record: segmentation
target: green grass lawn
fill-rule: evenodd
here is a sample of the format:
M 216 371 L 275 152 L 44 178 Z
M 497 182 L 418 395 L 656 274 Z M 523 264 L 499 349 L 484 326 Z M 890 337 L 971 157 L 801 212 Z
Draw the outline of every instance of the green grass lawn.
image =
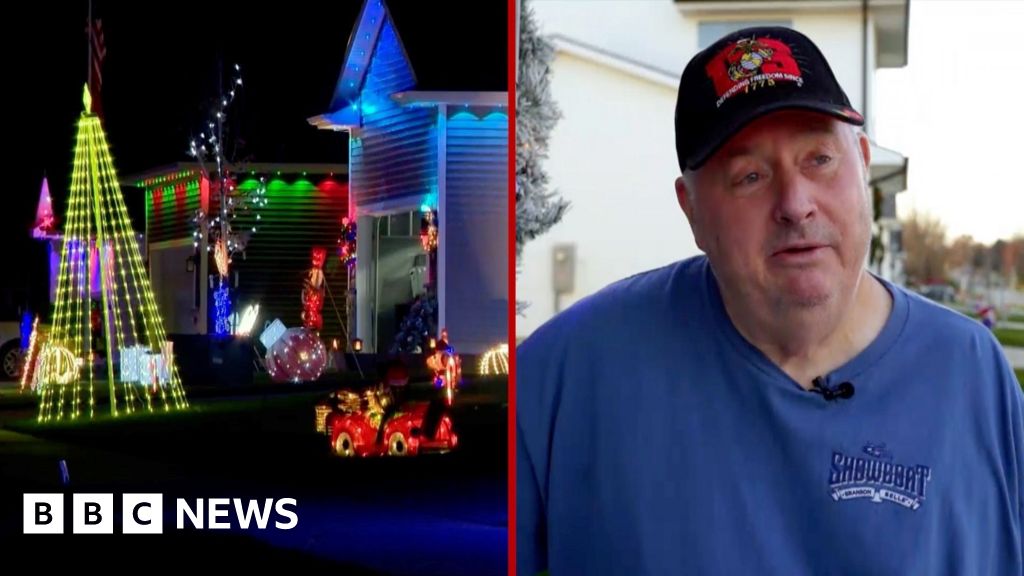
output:
M 980 320 L 980 317 L 976 309 L 967 306 L 956 304 L 950 304 L 949 307 L 973 319 Z M 1024 315 L 1016 312 L 1010 312 L 1008 315 L 1005 311 L 997 317 L 999 322 L 1007 322 L 1024 323 Z
M 337 476 L 339 466 L 348 465 L 331 456 L 327 437 L 316 432 L 314 406 L 325 392 L 304 390 L 293 394 L 257 394 L 224 398 L 195 398 L 189 409 L 111 417 L 108 406 L 98 406 L 94 419 L 38 423 L 33 410 L 19 410 L 23 417 L 6 421 L 1 427 L 53 444 L 41 444 L 39 449 L 55 450 L 54 445 L 73 446 L 74 467 L 79 480 L 171 474 L 183 482 L 196 477 L 230 479 L 244 472 L 252 485 L 314 487 Z M 452 418 L 458 428 L 470 429 L 460 440 L 460 450 L 453 453 L 461 465 L 503 472 L 506 465 L 503 416 L 499 402 L 502 378 L 476 378 L 457 396 Z M 430 384 L 421 384 L 418 391 L 410 390 L 410 400 L 435 394 Z M 109 457 L 94 459 L 82 455 L 94 453 L 124 456 L 123 464 Z M 373 469 L 397 465 L 383 461 L 367 465 Z M 482 387 L 495 387 L 495 392 L 486 394 Z M 437 459 L 430 458 L 424 461 L 433 466 Z
M 1024 368 L 1019 368 L 1015 369 L 1015 374 L 1019 383 L 1021 384 L 1022 389 L 1024 389 Z
M 0 538 L 21 531 L 21 492 L 163 493 L 175 498 L 295 498 L 302 502 L 326 502 L 352 508 L 357 518 L 379 506 L 382 514 L 396 514 L 400 509 L 421 510 L 423 515 L 493 524 L 505 514 L 508 410 L 502 405 L 507 389 L 507 378 L 467 377 L 450 414 L 461 439 L 457 450 L 411 458 L 342 459 L 332 454 L 328 437 L 316 431 L 314 406 L 330 389 L 329 383 L 317 387 L 286 384 L 220 389 L 218 394 L 190 394 L 188 410 L 110 417 L 108 405 L 98 405 L 96 418 L 40 424 L 35 419 L 35 395 L 18 393 L 11 385 L 6 392 L 14 406 L 0 407 L 0 473 L 5 489 L 0 496 Z M 270 548 L 265 541 L 233 533 L 223 535 L 167 530 L 164 539 L 129 544 L 97 542 L 89 552 L 143 566 L 135 557 L 171 566 L 196 561 L 193 552 L 213 560 L 230 558 L 231 572 L 275 572 L 270 566 L 285 566 L 294 573 L 372 574 L 361 567 L 335 566 L 310 555 Z M 411 382 L 410 401 L 438 394 L 428 382 Z M 34 552 L 0 544 L 5 560 L 24 556 L 37 560 Z M 72 554 L 62 542 L 60 560 L 73 568 L 80 555 Z M 335 538 L 328 523 L 318 538 Z M 313 550 L 324 545 L 311 540 L 300 548 Z M 60 468 L 68 471 L 70 484 L 63 484 Z M 493 501 L 495 506 L 472 503 Z
M 313 432 L 313 405 L 321 394 L 305 393 L 287 396 L 264 396 L 209 400 L 201 399 L 192 401 L 186 410 L 143 412 L 113 418 L 107 405 L 97 406 L 95 417 L 38 423 L 35 417 L 6 422 L 6 428 L 48 440 L 100 447 L 140 454 L 144 454 L 158 446 L 162 452 L 178 452 L 185 457 L 199 443 L 208 454 L 234 446 L 247 450 L 244 439 L 254 433 L 301 437 Z
M 999 342 L 1005 346 L 1024 347 L 1024 330 L 1018 330 L 1002 328 L 995 328 L 994 334 Z
M 260 452 L 261 448 L 248 443 L 248 439 L 257 436 L 308 446 L 307 440 L 318 437 L 314 428 L 314 405 L 333 387 L 288 385 L 278 385 L 257 390 L 223 389 L 220 398 L 195 394 L 189 398 L 190 406 L 185 410 L 155 408 L 150 414 L 144 410 L 115 417 L 111 416 L 107 394 L 97 399 L 95 417 L 37 423 L 34 409 L 30 417 L 8 421 L 3 425 L 10 429 L 51 440 L 108 446 L 111 439 L 123 450 L 146 452 L 157 438 L 162 450 L 187 451 L 198 442 L 204 444 L 207 452 L 212 448 Z M 507 376 L 476 377 L 467 377 L 457 396 L 457 405 L 501 405 L 507 392 Z M 410 383 L 410 399 L 428 399 L 437 393 L 429 382 Z M 10 390 L 6 395 L 33 408 L 39 400 L 34 394 Z

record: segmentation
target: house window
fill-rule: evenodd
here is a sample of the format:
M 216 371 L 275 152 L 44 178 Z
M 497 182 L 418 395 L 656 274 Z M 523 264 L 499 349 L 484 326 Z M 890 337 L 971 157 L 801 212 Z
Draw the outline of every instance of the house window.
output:
M 779 26 L 792 27 L 792 22 L 789 20 L 731 20 L 727 21 L 703 21 L 698 23 L 698 50 L 702 50 L 709 46 L 722 37 L 728 34 L 745 28 L 757 26 Z
M 890 239 L 889 252 L 896 254 L 903 252 L 902 237 L 902 229 L 892 229 L 890 232 Z
M 896 194 L 888 193 L 883 192 L 882 195 L 879 218 L 892 219 L 897 219 L 896 198 Z
M 378 226 L 378 234 L 382 237 L 393 237 L 418 238 L 420 235 L 420 224 L 423 217 L 423 213 L 419 211 L 414 211 L 410 212 L 401 212 L 383 216 L 379 219 Z
M 401 213 L 391 215 L 389 225 L 389 236 L 399 236 L 406 237 L 411 236 L 413 213 Z

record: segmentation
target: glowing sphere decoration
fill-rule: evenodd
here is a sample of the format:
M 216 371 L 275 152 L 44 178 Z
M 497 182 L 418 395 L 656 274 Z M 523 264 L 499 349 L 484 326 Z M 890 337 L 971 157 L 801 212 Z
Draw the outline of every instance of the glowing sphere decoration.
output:
M 325 347 L 318 336 L 312 331 L 305 328 L 292 328 L 285 331 L 281 337 L 271 346 L 266 355 L 266 367 L 273 381 L 278 382 L 294 382 L 313 381 L 319 378 L 327 363 L 327 355 Z
M 489 375 L 493 374 L 498 375 L 503 374 L 508 375 L 508 354 L 509 352 L 507 344 L 500 344 L 486 352 L 481 358 L 479 362 L 479 373 L 485 375 Z

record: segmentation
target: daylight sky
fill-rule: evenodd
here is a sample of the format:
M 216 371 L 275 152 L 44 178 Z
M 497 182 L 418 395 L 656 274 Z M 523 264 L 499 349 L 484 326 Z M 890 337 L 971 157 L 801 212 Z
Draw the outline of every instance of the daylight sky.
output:
M 876 86 L 877 143 L 905 154 L 909 159 L 909 189 L 897 198 L 901 216 L 914 209 L 936 216 L 946 225 L 949 240 L 964 233 L 986 243 L 1024 233 L 1024 26 L 1024 0 L 963 1 L 945 0 L 911 0 L 908 65 L 903 69 L 879 70 Z

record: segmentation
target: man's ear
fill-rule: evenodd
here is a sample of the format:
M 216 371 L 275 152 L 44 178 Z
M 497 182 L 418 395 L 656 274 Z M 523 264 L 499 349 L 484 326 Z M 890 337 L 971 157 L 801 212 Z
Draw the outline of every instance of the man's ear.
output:
M 693 192 L 684 177 L 680 176 L 675 181 L 675 187 L 678 204 L 685 215 L 688 221 L 694 236 L 698 248 L 702 249 L 700 236 L 697 223 L 694 217 L 695 209 L 693 199 Z
M 858 130 L 856 133 L 857 138 L 861 151 L 865 170 L 870 170 L 871 158 L 870 140 L 863 130 Z

